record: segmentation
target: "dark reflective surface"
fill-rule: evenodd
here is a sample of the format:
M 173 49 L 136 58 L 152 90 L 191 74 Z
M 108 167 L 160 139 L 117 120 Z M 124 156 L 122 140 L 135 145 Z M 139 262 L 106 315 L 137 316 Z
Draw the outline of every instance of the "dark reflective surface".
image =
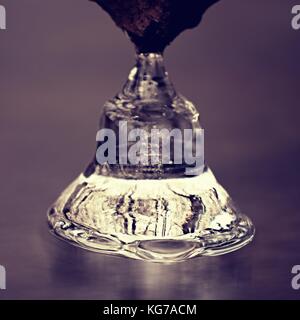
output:
M 291 289 L 292 265 L 300 264 L 299 165 L 300 161 L 299 134 L 299 76 L 300 32 L 293 31 L 290 26 L 290 13 L 293 1 L 249 1 L 228 0 L 215 6 L 204 19 L 202 28 L 185 33 L 166 52 L 167 67 L 177 88 L 199 107 L 202 124 L 206 130 L 206 158 L 216 175 L 245 213 L 253 219 L 258 232 L 253 243 L 237 252 L 214 258 L 202 258 L 175 265 L 159 265 L 90 253 L 61 242 L 49 234 L 46 223 L 46 210 L 59 193 L 88 163 L 94 151 L 99 107 L 119 90 L 134 62 L 131 45 L 117 29 L 106 15 L 86 1 L 63 0 L 58 3 L 29 0 L 22 2 L 15 0 L 1 0 L 9 14 L 8 30 L 0 33 L 0 140 L 1 144 L 0 171 L 1 182 L 0 197 L 0 263 L 7 268 L 7 291 L 0 291 L 0 299 L 16 298 L 59 299 L 205 299 L 300 298 L 300 292 Z

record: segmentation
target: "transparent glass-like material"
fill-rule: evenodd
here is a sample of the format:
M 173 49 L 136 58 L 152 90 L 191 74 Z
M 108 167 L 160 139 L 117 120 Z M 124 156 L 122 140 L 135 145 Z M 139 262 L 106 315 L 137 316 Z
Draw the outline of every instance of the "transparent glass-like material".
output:
M 218 255 L 233 251 L 249 243 L 254 236 L 254 228 L 248 217 L 238 212 L 228 194 L 216 180 L 212 172 L 206 165 L 194 176 L 186 175 L 186 170 L 189 165 L 183 161 L 179 164 L 174 161 L 175 151 L 170 149 L 170 162 L 166 164 L 162 162 L 154 164 L 123 164 L 118 157 L 116 163 L 99 163 L 95 158 L 85 171 L 73 182 L 66 189 L 50 209 L 48 215 L 49 224 L 53 232 L 60 237 L 80 247 L 94 251 L 157 262 L 176 262 L 203 255 Z M 155 53 L 137 54 L 137 64 L 132 70 L 122 92 L 104 105 L 99 127 L 111 129 L 119 137 L 121 121 L 126 121 L 129 130 L 141 128 L 147 132 L 156 129 L 180 130 L 201 128 L 199 122 L 199 115 L 192 103 L 176 92 L 164 68 L 162 55 Z M 117 138 L 117 149 L 123 149 L 121 143 Z M 157 152 L 160 157 L 161 150 L 159 148 Z

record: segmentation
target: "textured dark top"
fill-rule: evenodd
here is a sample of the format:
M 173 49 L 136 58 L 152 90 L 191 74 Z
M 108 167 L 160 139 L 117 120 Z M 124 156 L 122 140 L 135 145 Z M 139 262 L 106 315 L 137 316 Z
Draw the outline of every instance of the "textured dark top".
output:
M 99 4 L 104 10 L 108 12 L 117 25 L 119 27 L 128 33 L 129 36 L 136 46 L 139 52 L 162 52 L 167 45 L 186 29 L 196 27 L 200 22 L 203 15 L 208 8 L 220 0 L 90 0 Z

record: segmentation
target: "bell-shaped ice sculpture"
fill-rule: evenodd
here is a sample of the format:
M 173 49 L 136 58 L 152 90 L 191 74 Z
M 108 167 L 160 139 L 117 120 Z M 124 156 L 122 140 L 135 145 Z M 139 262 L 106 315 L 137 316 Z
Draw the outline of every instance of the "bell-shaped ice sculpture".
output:
M 153 1 L 153 6 L 144 7 L 145 1 L 131 0 L 127 2 L 96 0 L 130 36 L 137 48 L 137 61 L 120 93 L 113 99 L 105 103 L 97 136 L 97 147 L 94 159 L 84 172 L 66 188 L 48 212 L 49 225 L 56 235 L 80 247 L 94 251 L 157 262 L 176 262 L 203 255 L 219 255 L 238 249 L 251 241 L 254 234 L 254 228 L 249 218 L 238 212 L 228 194 L 218 182 L 204 161 L 203 132 L 199 122 L 199 115 L 193 104 L 175 90 L 164 67 L 162 52 L 165 46 L 183 30 L 197 24 L 208 6 L 217 1 L 183 1 L 171 1 L 161 0 Z M 189 11 L 193 11 L 193 21 L 187 21 Z M 144 15 L 141 22 L 141 11 Z

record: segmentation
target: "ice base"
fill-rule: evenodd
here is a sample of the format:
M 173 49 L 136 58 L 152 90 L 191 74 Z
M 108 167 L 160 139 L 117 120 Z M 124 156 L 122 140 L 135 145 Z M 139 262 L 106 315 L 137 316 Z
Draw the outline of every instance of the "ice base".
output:
M 204 173 L 194 177 L 186 177 L 174 179 L 148 179 L 144 180 L 124 179 L 105 176 L 94 173 L 87 178 L 82 174 L 64 191 L 48 213 L 48 221 L 52 230 L 57 236 L 85 249 L 108 254 L 112 254 L 156 262 L 175 262 L 206 255 L 219 255 L 236 250 L 250 242 L 254 235 L 254 227 L 249 218 L 238 212 L 228 194 L 216 180 L 211 170 L 207 168 Z

